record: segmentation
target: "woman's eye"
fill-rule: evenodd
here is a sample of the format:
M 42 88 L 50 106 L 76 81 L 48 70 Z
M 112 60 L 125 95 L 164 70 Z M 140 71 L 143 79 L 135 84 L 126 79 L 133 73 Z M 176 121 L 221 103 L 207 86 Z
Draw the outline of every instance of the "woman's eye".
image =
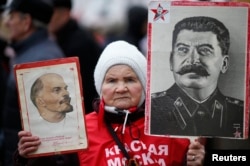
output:
M 114 83 L 115 81 L 115 79 L 107 79 L 106 82 L 109 83 Z
M 125 81 L 128 82 L 135 82 L 135 78 L 126 78 Z

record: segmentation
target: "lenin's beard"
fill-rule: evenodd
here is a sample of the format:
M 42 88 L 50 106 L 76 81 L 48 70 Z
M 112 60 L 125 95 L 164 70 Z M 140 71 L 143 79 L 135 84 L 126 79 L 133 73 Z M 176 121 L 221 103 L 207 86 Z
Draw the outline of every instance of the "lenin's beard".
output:
M 202 65 L 198 64 L 193 64 L 189 65 L 186 65 L 181 68 L 178 72 L 175 72 L 181 75 L 183 75 L 189 73 L 194 73 L 200 76 L 206 77 L 211 75 L 207 72 L 207 71 Z
M 70 95 L 67 95 L 63 97 L 65 98 L 58 103 L 62 104 L 66 104 L 68 106 L 62 111 L 65 113 L 72 112 L 73 111 L 73 107 L 70 103 L 71 99 L 69 96 Z

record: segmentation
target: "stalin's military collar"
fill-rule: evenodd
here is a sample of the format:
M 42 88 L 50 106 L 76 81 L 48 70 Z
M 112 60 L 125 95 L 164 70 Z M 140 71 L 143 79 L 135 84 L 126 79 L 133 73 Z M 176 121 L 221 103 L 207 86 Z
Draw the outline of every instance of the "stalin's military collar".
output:
M 224 95 L 220 92 L 218 88 L 213 92 L 207 100 L 201 103 L 198 102 L 190 97 L 180 88 L 179 88 L 177 84 L 174 84 L 173 86 L 166 91 L 152 94 L 152 98 L 156 98 L 166 96 L 170 97 L 176 108 L 182 109 L 183 106 L 185 109 L 190 117 L 194 116 L 194 115 L 199 107 L 202 106 L 205 108 L 206 108 L 207 113 L 212 117 L 216 109 L 222 110 L 223 109 Z M 207 109 L 208 107 L 209 109 L 212 105 L 214 106 L 212 112 Z
M 213 115 L 214 117 L 215 111 L 223 111 L 224 94 L 223 96 L 221 92 L 220 92 L 218 88 L 213 92 L 207 100 L 201 103 L 198 102 L 190 97 L 180 88 L 175 84 L 174 84 L 172 88 L 171 88 L 167 91 L 168 95 L 169 96 L 174 100 L 174 104 L 176 108 L 183 109 L 182 107 L 185 107 L 186 111 L 187 111 L 189 116 L 192 117 L 197 113 L 201 115 L 205 113 L 209 114 L 212 119 Z M 197 112 L 200 106 L 201 107 L 203 107 L 202 111 L 203 110 L 207 112 Z
M 152 98 L 162 98 L 167 97 L 169 101 L 168 103 L 173 106 L 168 106 L 172 112 L 179 125 L 182 129 L 185 129 L 189 123 L 191 119 L 196 118 L 209 117 L 209 119 L 213 119 L 217 122 L 217 126 L 221 128 L 222 128 L 224 121 L 225 112 L 227 109 L 227 103 L 239 104 L 240 101 L 232 98 L 229 98 L 223 95 L 218 88 L 213 92 L 207 100 L 201 103 L 198 102 L 188 96 L 182 89 L 177 86 L 177 84 L 174 84 L 173 86 L 166 91 L 152 94 Z

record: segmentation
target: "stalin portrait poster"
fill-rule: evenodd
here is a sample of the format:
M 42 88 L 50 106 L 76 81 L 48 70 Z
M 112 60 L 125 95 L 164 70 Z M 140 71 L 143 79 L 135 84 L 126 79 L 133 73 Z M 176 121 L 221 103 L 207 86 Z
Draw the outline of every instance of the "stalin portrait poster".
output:
M 222 3 L 207 2 L 181 2 L 159 1 L 150 1 L 148 11 L 148 53 L 147 57 L 148 65 L 147 69 L 148 75 L 147 84 L 145 133 L 152 135 L 171 136 L 175 137 L 188 136 L 220 137 L 234 139 L 244 139 L 248 138 L 249 104 L 249 36 L 249 3 L 221 2 Z

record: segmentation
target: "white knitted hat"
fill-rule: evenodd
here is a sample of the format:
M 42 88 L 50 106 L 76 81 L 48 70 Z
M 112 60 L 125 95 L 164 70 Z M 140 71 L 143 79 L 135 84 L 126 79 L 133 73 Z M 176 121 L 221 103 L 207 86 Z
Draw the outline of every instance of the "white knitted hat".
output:
M 137 75 L 142 85 L 144 90 L 142 96 L 142 97 L 138 106 L 139 106 L 143 103 L 145 99 L 146 87 L 146 59 L 142 53 L 134 46 L 124 41 L 116 41 L 111 43 L 105 48 L 100 57 L 95 68 L 94 74 L 95 86 L 98 93 L 101 97 L 101 89 L 104 78 L 109 68 L 115 65 L 123 64 L 131 67 Z

